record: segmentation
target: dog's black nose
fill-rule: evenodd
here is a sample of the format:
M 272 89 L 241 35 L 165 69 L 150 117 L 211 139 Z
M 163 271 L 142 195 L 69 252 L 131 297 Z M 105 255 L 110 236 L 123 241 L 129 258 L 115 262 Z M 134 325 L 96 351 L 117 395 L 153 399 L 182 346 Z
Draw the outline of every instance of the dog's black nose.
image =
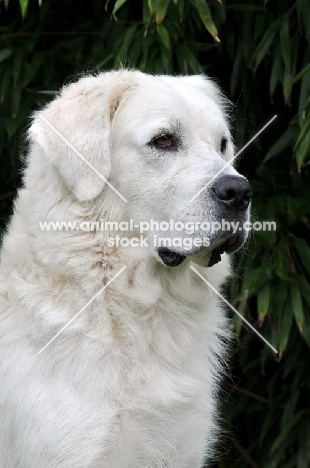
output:
M 212 188 L 216 196 L 217 200 L 228 208 L 233 208 L 239 211 L 244 210 L 248 207 L 252 196 L 252 191 L 251 187 L 249 183 L 245 178 L 238 176 L 231 175 L 227 175 L 218 179 L 214 184 Z

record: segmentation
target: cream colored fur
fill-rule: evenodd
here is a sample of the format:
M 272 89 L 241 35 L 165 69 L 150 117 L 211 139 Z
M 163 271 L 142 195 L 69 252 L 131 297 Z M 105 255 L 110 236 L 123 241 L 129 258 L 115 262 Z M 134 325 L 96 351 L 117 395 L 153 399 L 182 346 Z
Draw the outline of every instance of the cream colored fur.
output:
M 202 219 L 202 210 L 211 219 L 217 219 L 219 214 L 208 208 L 208 195 L 200 196 L 189 205 L 188 201 L 226 162 L 217 149 L 222 134 L 228 138 L 227 160 L 234 153 L 221 96 L 215 84 L 203 77 L 159 77 L 126 70 L 87 77 L 65 87 L 54 101 L 35 116 L 30 131 L 30 148 L 23 186 L 15 202 L 14 213 L 2 246 L 0 277 L 0 468 L 202 468 L 204 459 L 212 454 L 216 433 L 216 414 L 218 383 L 225 358 L 227 324 L 224 311 L 218 299 L 188 266 L 192 263 L 218 290 L 229 273 L 229 263 L 225 253 L 219 264 L 206 269 L 211 249 L 189 257 L 177 268 L 166 267 L 152 248 L 108 248 L 106 233 L 73 231 L 41 232 L 38 221 L 128 220 L 167 219 L 174 216 L 179 219 Z M 164 129 L 171 124 L 178 127 L 183 143 L 177 156 L 170 154 L 160 157 L 148 149 L 147 144 L 156 131 Z M 56 340 L 39 355 L 38 351 L 124 266 L 128 266 Z M 73 152 L 41 118 L 42 114 L 127 200 L 127 204 Z M 230 166 L 224 174 L 238 174 Z

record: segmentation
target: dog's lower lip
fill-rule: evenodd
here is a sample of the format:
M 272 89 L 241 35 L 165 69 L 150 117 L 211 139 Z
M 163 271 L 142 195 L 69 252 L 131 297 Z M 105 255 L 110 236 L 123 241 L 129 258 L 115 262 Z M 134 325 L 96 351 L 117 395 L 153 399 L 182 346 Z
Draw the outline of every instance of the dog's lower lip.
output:
M 185 260 L 186 256 L 177 253 L 170 250 L 166 248 L 159 248 L 158 250 L 158 254 L 166 266 L 174 267 L 178 266 Z
M 227 240 L 224 245 L 224 251 L 227 253 L 231 253 L 235 250 L 236 246 L 237 243 L 238 245 L 238 241 L 239 237 L 238 234 L 235 234 Z
M 217 247 L 212 251 L 211 257 L 208 264 L 208 267 L 211 267 L 217 263 L 221 261 L 221 256 L 224 252 L 228 253 L 232 253 L 236 248 L 237 243 L 238 245 L 238 234 L 236 234 L 231 237 L 228 240 Z

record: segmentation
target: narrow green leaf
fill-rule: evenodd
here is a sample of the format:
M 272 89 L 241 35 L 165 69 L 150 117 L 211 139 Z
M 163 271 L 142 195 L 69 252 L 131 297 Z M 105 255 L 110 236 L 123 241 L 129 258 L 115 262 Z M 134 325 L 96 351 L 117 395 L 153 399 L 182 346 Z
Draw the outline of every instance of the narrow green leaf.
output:
M 127 0 L 117 0 L 114 5 L 114 7 L 112 13 L 114 16 L 116 12 L 124 5 Z
M 276 412 L 274 408 L 271 408 L 266 415 L 266 416 L 264 419 L 260 434 L 259 443 L 261 444 L 276 420 Z
M 163 21 L 165 17 L 169 3 L 169 0 L 156 0 L 156 5 L 155 20 L 157 25 L 160 25 Z
M 143 21 L 145 30 L 147 31 L 150 25 L 152 18 L 152 16 L 149 7 L 148 0 L 143 0 Z
M 154 15 L 156 10 L 156 0 L 148 0 L 148 4 L 151 15 Z
M 15 86 L 12 95 L 12 101 L 11 110 L 13 119 L 17 119 L 16 118 L 19 112 L 20 108 L 21 99 L 22 93 L 23 88 L 20 86 Z
M 277 44 L 274 53 L 273 60 L 270 77 L 270 95 L 273 96 L 277 84 L 281 79 L 283 75 L 283 64 L 281 51 L 280 46 L 281 45 Z
M 161 54 L 164 71 L 167 74 L 171 74 L 172 72 L 171 66 L 172 62 L 171 55 L 171 48 L 170 50 L 163 46 L 161 48 Z
M 14 59 L 13 76 L 14 84 L 16 85 L 18 81 L 23 63 L 24 59 L 25 53 L 24 49 L 21 47 L 19 48 L 18 48 L 14 54 Z
M 299 3 L 301 8 L 300 9 L 300 17 L 303 21 L 304 27 L 304 34 L 306 39 L 308 43 L 308 47 L 310 48 L 310 6 L 309 2 L 302 0 Z
M 305 122 L 304 123 L 300 131 L 297 139 L 295 145 L 295 149 L 303 142 L 307 135 L 307 134 L 310 130 L 310 114 L 309 116 Z
M 269 150 L 266 155 L 263 161 L 263 165 L 265 163 L 272 158 L 278 155 L 289 146 L 293 144 L 294 138 L 296 138 L 296 129 L 297 131 L 296 125 L 292 126 L 289 126 L 287 129 L 284 133 L 273 145 Z
M 1 103 L 6 96 L 11 86 L 12 80 L 12 72 L 13 64 L 10 62 L 3 67 L 2 68 L 1 84 L 0 93 L 0 101 Z
M 296 414 L 294 416 L 289 422 L 283 429 L 272 445 L 271 449 L 271 453 L 275 452 L 285 441 L 290 434 L 293 429 L 300 420 L 305 413 L 305 410 L 301 410 Z
M 117 54 L 116 55 L 119 62 L 124 65 L 128 56 L 128 51 L 136 30 L 137 29 L 137 25 L 135 24 L 128 27 L 125 34 L 119 50 Z
M 270 48 L 277 33 L 281 25 L 282 18 L 279 18 L 269 27 L 263 36 L 260 42 L 256 48 L 253 54 L 254 68 L 255 71 L 259 65 L 266 55 L 269 50 L 270 52 Z
M 0 50 L 0 62 L 4 61 L 5 60 L 12 55 L 12 50 L 7 48 Z
M 294 237 L 293 244 L 293 245 L 296 249 L 299 255 L 299 258 L 302 264 L 307 272 L 310 273 L 310 248 L 308 243 L 303 239 Z
M 240 43 L 235 57 L 232 71 L 231 76 L 230 88 L 231 90 L 231 95 L 234 96 L 236 92 L 239 82 L 242 76 L 242 65 L 244 64 L 243 60 L 242 51 L 242 46 Z
M 306 104 L 308 100 L 310 93 L 310 69 L 309 72 L 304 75 L 301 80 L 301 83 L 299 99 L 298 111 L 299 117 L 299 125 L 302 126 L 304 121 L 306 117 Z M 307 50 L 304 56 L 304 62 L 303 60 L 304 65 L 309 62 L 310 62 L 310 50 Z
M 4 118 L 3 120 L 4 122 L 4 126 L 7 132 L 9 139 L 9 141 L 16 132 L 19 126 L 20 126 L 21 120 L 20 118 L 16 116 L 15 118 Z
M 291 76 L 286 69 L 284 69 L 283 84 L 283 92 L 285 104 L 290 104 L 290 101 L 292 89 L 289 85 L 291 78 Z
M 259 323 L 262 324 L 268 312 L 270 300 L 270 284 L 269 282 L 262 286 L 261 288 L 258 292 L 257 296 L 258 308 Z
M 158 33 L 162 42 L 167 49 L 170 49 L 170 37 L 168 32 L 166 28 L 161 24 L 157 29 L 158 29 Z
M 56 95 L 58 91 L 54 90 L 35 90 L 27 88 L 27 92 L 38 94 L 49 96 L 56 96 Z
M 285 405 L 285 407 L 282 413 L 281 424 L 281 430 L 285 429 L 285 428 L 290 422 L 296 412 L 296 407 L 298 400 L 300 396 L 300 391 L 299 389 L 295 391 L 288 395 L 288 399 Z
M 26 72 L 24 76 L 23 85 L 25 87 L 30 83 L 36 74 L 39 70 L 46 57 L 44 52 L 37 52 L 34 56 L 31 62 L 27 64 Z
M 143 38 L 144 33 L 143 30 L 139 30 L 141 31 L 137 31 L 133 38 L 133 42 L 128 50 L 128 61 L 130 65 L 130 67 L 136 67 L 138 64 L 142 54 Z
M 290 285 L 291 303 L 296 323 L 300 332 L 302 331 L 304 323 L 303 305 L 302 302 L 301 294 L 299 286 L 296 282 L 292 282 Z
M 29 0 L 19 0 L 20 7 L 21 9 L 22 17 L 24 17 L 26 13 L 27 8 L 29 3 Z
M 268 277 L 266 279 L 266 270 L 263 268 L 252 268 L 245 276 L 244 282 L 243 285 L 243 289 L 250 291 L 253 295 L 265 284 Z
M 203 70 L 198 60 L 189 47 L 188 48 L 186 44 L 181 44 L 178 50 L 178 54 L 181 55 L 186 64 L 184 72 L 186 73 L 186 72 L 190 71 L 193 73 L 203 73 Z
M 289 86 L 291 86 L 301 79 L 304 75 L 310 72 L 310 64 L 308 64 L 293 78 L 288 85 Z
M 302 165 L 307 158 L 310 158 L 310 133 L 308 132 L 296 150 L 296 154 L 297 166 L 300 171 Z
M 253 47 L 253 24 L 254 16 L 253 12 L 249 11 L 251 12 L 244 12 L 242 30 L 243 28 L 242 35 L 242 43 L 243 55 L 244 59 L 247 64 L 251 64 L 250 63 L 252 57 Z
M 289 24 L 290 16 L 286 15 L 282 21 L 280 32 L 280 42 L 283 59 L 287 73 L 290 74 L 291 72 L 291 49 L 290 38 L 289 29 L 290 25 Z
M 175 3 L 177 6 L 180 18 L 181 22 L 182 21 L 184 10 L 184 6 L 185 0 L 179 0 L 176 2 Z
M 293 321 L 293 314 L 291 306 L 290 301 L 287 301 L 285 304 L 282 322 L 280 326 L 279 347 L 279 357 L 281 357 L 283 353 L 286 349 L 290 335 Z
M 213 21 L 211 13 L 208 5 L 206 1 L 204 0 L 192 0 L 193 3 L 196 8 L 203 23 L 206 28 L 212 36 L 217 42 L 220 42 L 217 29 Z
M 309 468 L 310 454 L 310 448 L 309 444 L 310 436 L 310 425 L 308 417 L 307 419 L 303 420 L 303 424 L 300 424 L 299 434 L 298 441 L 297 466 L 297 468 Z

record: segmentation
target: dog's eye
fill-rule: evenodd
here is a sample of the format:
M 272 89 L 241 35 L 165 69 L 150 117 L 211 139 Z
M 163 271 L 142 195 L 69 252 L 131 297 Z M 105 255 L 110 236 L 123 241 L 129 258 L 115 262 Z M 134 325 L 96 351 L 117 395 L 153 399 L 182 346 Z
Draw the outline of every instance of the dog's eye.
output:
M 168 134 L 164 134 L 160 136 L 155 138 L 153 141 L 153 142 L 157 147 L 162 148 L 175 147 L 176 145 L 175 137 L 173 137 L 173 135 Z
M 227 140 L 226 138 L 222 138 L 221 143 L 221 148 L 220 146 L 221 153 L 225 153 L 227 148 Z

